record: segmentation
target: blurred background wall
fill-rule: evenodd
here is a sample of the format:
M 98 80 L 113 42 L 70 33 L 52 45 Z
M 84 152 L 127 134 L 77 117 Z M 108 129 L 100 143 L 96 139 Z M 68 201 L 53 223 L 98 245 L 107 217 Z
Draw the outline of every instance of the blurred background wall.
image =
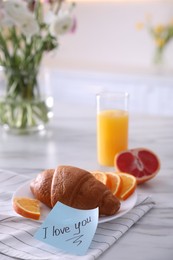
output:
M 146 73 L 151 74 L 157 72 L 157 68 L 153 62 L 153 58 L 155 45 L 153 40 L 149 33 L 145 28 L 140 31 L 136 30 L 136 24 L 142 22 L 146 23 L 146 19 L 150 18 L 153 25 L 167 23 L 173 20 L 173 0 L 92 0 L 78 0 L 75 11 L 75 15 L 77 19 L 77 29 L 75 33 L 66 35 L 61 37 L 59 50 L 45 58 L 44 63 L 50 66 L 56 67 L 60 69 L 94 71 L 101 71 L 115 73 Z M 171 74 L 173 69 L 173 40 L 166 48 L 164 59 L 164 72 Z

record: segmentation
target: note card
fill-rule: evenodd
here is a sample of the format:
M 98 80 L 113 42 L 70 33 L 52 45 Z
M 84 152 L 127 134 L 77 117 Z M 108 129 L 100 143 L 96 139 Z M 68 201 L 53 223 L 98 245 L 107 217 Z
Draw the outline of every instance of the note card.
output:
M 46 219 L 41 226 L 37 231 L 34 236 L 37 239 L 41 241 L 63 250 L 69 253 L 77 255 L 84 255 L 87 251 L 90 245 L 95 233 L 98 223 L 98 208 L 90 210 L 81 210 L 70 207 L 58 202 L 51 211 L 48 215 Z

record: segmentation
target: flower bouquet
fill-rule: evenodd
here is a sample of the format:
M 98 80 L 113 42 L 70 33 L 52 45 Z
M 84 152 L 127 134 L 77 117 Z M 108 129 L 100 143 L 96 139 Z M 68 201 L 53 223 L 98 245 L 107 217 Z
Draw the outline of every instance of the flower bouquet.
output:
M 152 25 L 151 22 L 151 17 L 148 17 L 146 23 L 138 23 L 137 25 L 137 29 L 142 29 L 145 27 L 154 41 L 155 46 L 154 61 L 155 64 L 161 64 L 163 61 L 163 55 L 166 48 L 173 38 L 173 20 L 172 20 L 166 24 L 161 24 Z
M 161 63 L 163 58 L 163 56 L 165 49 L 170 42 L 173 38 L 173 25 L 172 20 L 170 23 L 166 24 L 160 24 L 149 28 L 149 31 L 154 40 L 156 47 L 155 55 L 154 59 L 155 63 Z
M 27 132 L 31 130 L 37 130 L 43 128 L 48 121 L 52 113 L 50 113 L 50 102 L 47 102 L 42 91 L 42 89 L 38 82 L 38 76 L 42 59 L 45 53 L 52 51 L 58 47 L 59 40 L 59 36 L 63 34 L 74 30 L 75 26 L 75 20 L 72 13 L 74 5 L 74 3 L 66 3 L 65 0 L 36 0 L 5 0 L 7 1 L 0 0 L 0 65 L 6 80 L 4 97 L 0 97 L 0 124 L 9 129 L 17 130 L 19 132 Z

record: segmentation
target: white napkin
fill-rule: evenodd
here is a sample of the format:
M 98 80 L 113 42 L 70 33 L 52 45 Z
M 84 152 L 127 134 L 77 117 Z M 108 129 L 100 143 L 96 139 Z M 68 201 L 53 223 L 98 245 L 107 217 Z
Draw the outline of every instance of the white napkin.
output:
M 13 259 L 36 260 L 66 260 L 71 259 L 92 260 L 97 258 L 123 235 L 134 224 L 153 207 L 154 203 L 151 198 L 151 197 L 138 194 L 138 199 L 134 208 L 123 216 L 112 221 L 104 223 L 98 225 L 95 235 L 89 248 L 86 255 L 82 256 L 76 256 L 64 253 L 64 252 L 39 241 L 33 238 L 33 236 L 40 225 L 40 222 L 33 221 L 28 219 L 16 216 L 15 215 L 12 208 L 11 200 L 13 192 L 24 183 L 30 179 L 22 175 L 4 170 L 0 170 L 0 245 L 0 259 L 3 260 Z

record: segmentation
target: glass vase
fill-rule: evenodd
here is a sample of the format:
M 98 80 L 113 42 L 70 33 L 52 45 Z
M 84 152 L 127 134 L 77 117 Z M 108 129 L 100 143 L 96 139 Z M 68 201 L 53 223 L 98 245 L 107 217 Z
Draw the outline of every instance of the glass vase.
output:
M 31 70 L 33 71 L 21 71 L 8 68 L 0 67 L 0 123 L 3 128 L 9 131 L 19 134 L 23 134 L 30 133 L 38 131 L 43 130 L 49 122 L 53 115 L 53 99 L 50 94 L 49 75 L 48 71 L 39 70 L 39 71 Z

